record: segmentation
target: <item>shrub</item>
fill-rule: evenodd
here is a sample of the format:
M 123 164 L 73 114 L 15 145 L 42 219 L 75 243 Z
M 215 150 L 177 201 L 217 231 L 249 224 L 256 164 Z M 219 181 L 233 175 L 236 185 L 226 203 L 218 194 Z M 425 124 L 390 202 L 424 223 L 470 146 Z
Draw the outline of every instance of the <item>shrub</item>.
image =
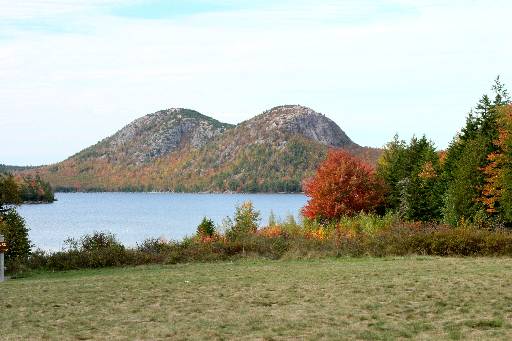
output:
M 352 217 L 344 216 L 336 223 L 335 227 L 343 230 L 350 231 L 358 233 L 363 233 L 372 234 L 382 230 L 383 229 L 391 226 L 399 222 L 398 216 L 391 212 L 386 213 L 383 217 L 376 214 L 370 213 L 364 213 L 362 212 L 357 215 Z
M 64 241 L 67 249 L 71 250 L 87 252 L 100 250 L 104 249 L 121 248 L 125 247 L 119 242 L 114 234 L 107 232 L 102 232 L 96 231 L 91 234 L 87 234 L 79 238 L 80 239 L 69 238 Z
M 137 242 L 137 248 L 136 246 L 137 251 L 144 253 L 149 253 L 156 254 L 161 253 L 166 251 L 170 248 L 171 244 L 160 238 L 149 238 L 140 243 L 139 245 Z
M 63 270 L 85 268 L 93 268 L 113 266 L 118 266 L 135 263 L 132 259 L 133 253 L 127 251 L 123 245 L 119 242 L 113 234 L 105 232 L 93 232 L 95 233 L 85 235 L 78 240 L 70 238 L 66 240 L 67 250 L 49 254 L 46 263 L 46 268 L 57 270 Z
M 357 214 L 362 211 L 369 212 L 376 210 L 383 201 L 384 190 L 380 182 L 376 177 L 373 169 L 368 165 L 354 157 L 347 152 L 342 150 L 330 150 L 326 159 L 319 167 L 314 177 L 304 183 L 304 193 L 311 198 L 301 212 L 304 216 L 311 219 L 319 219 L 325 221 L 339 218 L 345 215 L 351 216 Z
M 199 225 L 198 224 L 197 230 L 197 234 L 199 237 L 204 238 L 213 237 L 215 233 L 215 226 L 213 220 L 210 219 L 206 217 L 204 217 Z
M 116 243 L 109 237 L 82 238 L 67 250 L 51 253 L 36 251 L 29 257 L 28 266 L 33 269 L 61 270 L 160 263 L 204 262 L 236 259 L 242 257 L 261 257 L 273 259 L 286 258 L 312 258 L 340 256 L 358 257 L 363 256 L 399 256 L 415 254 L 441 256 L 512 256 L 512 231 L 503 229 L 491 230 L 466 226 L 454 228 L 444 225 L 436 225 L 428 223 L 410 223 L 398 222 L 375 229 L 348 230 L 338 225 L 323 226 L 316 223 L 302 228 L 299 233 L 291 234 L 276 227 L 265 228 L 255 233 L 239 234 L 236 239 L 219 238 L 207 243 L 202 242 L 195 238 L 187 238 L 180 242 L 163 242 L 156 239 L 147 240 L 133 249 L 126 249 Z M 85 241 L 88 246 L 84 248 L 80 241 Z M 90 243 L 91 239 L 102 241 Z
M 284 234 L 282 233 L 284 232 L 280 226 L 276 225 L 272 225 L 261 229 L 257 231 L 258 235 L 268 237 L 276 237 Z

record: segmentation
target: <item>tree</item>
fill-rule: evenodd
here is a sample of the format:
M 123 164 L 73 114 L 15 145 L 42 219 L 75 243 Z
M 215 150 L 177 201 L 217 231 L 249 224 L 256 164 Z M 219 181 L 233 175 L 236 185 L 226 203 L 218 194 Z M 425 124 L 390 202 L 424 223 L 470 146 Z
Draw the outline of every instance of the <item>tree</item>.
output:
M 8 269 L 11 268 L 13 263 L 25 262 L 30 254 L 31 244 L 28 238 L 28 230 L 26 227 L 24 219 L 13 209 L 12 209 L 2 215 L 0 219 L 0 232 L 4 237 L 8 245 L 8 250 L 5 254 Z
M 234 218 L 232 221 L 228 216 L 224 223 L 227 227 L 226 236 L 231 240 L 235 240 L 240 238 L 251 234 L 257 232 L 258 224 L 260 220 L 260 212 L 254 209 L 254 207 L 251 201 L 247 201 L 236 207 Z
M 494 195 L 489 190 L 489 181 L 485 180 L 491 176 L 493 165 L 493 155 L 499 152 L 500 147 L 495 143 L 499 138 L 499 129 L 498 120 L 500 108 L 510 103 L 510 96 L 498 76 L 492 86 L 493 96 L 483 95 L 476 106 L 467 117 L 466 124 L 456 136 L 447 150 L 443 176 L 446 186 L 445 190 L 444 220 L 454 226 L 462 219 L 472 221 L 483 216 L 490 216 L 495 215 L 493 200 Z
M 409 165 L 406 155 L 406 150 L 407 146 L 405 141 L 399 139 L 398 135 L 395 135 L 392 141 L 386 144 L 383 153 L 378 161 L 377 172 L 378 177 L 388 186 L 388 192 L 385 199 L 385 203 L 388 208 L 397 209 L 400 205 L 400 199 L 402 195 L 400 183 L 407 176 L 410 171 L 408 169 Z
M 443 213 L 445 222 L 453 226 L 457 225 L 461 219 L 472 221 L 475 217 L 481 216 L 485 208 L 480 200 L 482 186 L 484 182 L 484 175 L 480 170 L 486 159 L 487 146 L 485 137 L 479 136 L 465 143 L 460 146 L 460 155 L 456 160 L 457 162 L 450 171 L 445 170 L 447 180 L 444 201 Z M 448 157 L 450 157 L 451 150 L 449 148 Z
M 255 210 L 252 201 L 246 201 L 236 208 L 235 212 L 233 229 L 237 231 L 247 233 L 252 232 L 256 232 L 260 218 L 260 212 Z
M 4 173 L 0 173 L 0 216 L 5 213 L 11 210 L 13 206 L 21 204 L 20 194 L 18 185 L 12 175 Z
M 198 225 L 197 230 L 197 235 L 204 238 L 205 237 L 212 237 L 215 233 L 215 227 L 214 222 L 210 219 L 204 216 L 200 224 Z
M 378 163 L 377 171 L 378 177 L 382 180 L 389 190 L 385 200 L 387 209 L 399 212 L 404 219 L 427 221 L 441 219 L 442 198 L 443 190 L 440 176 L 441 172 L 440 158 L 432 142 L 424 136 L 420 138 L 413 137 L 409 144 L 395 136 L 393 140 L 387 144 Z
M 498 138 L 495 142 L 496 150 L 487 156 L 488 164 L 482 169 L 485 177 L 481 200 L 485 207 L 488 214 L 492 216 L 497 217 L 508 224 L 512 224 L 512 105 L 499 107 L 497 120 L 498 132 Z
M 12 175 L 0 173 L 0 234 L 4 235 L 6 241 L 8 245 L 9 249 L 6 253 L 6 259 L 7 267 L 12 270 L 18 263 L 26 261 L 30 253 L 31 245 L 28 236 L 28 229 L 26 228 L 24 219 L 16 212 L 15 206 L 21 203 L 19 192 L 19 188 L 13 176 Z
M 372 167 L 356 158 L 344 150 L 329 150 L 326 160 L 319 167 L 315 175 L 310 179 L 305 182 L 303 188 L 306 195 L 311 198 L 301 212 L 305 217 L 313 219 L 328 220 L 339 218 L 344 215 L 354 215 L 360 212 L 367 212 L 376 210 L 379 205 L 383 202 L 383 195 L 384 191 L 381 182 L 376 178 L 375 173 Z

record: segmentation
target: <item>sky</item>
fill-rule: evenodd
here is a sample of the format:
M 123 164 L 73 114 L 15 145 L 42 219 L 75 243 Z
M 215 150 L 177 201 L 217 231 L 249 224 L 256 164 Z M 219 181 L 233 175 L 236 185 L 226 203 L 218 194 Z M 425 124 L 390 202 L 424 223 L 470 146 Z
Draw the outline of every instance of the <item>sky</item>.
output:
M 508 87 L 512 89 L 511 1 L 492 0 L 338 0 L 239 0 L 125 0 L 0 0 L 0 164 L 35 165 L 58 162 L 111 134 L 138 117 L 166 108 L 181 107 L 193 109 L 224 122 L 239 123 L 277 105 L 302 104 L 324 114 L 336 122 L 355 142 L 366 146 L 381 147 L 397 133 L 404 139 L 425 134 L 442 150 L 464 124 L 466 115 L 484 93 L 488 92 L 497 74 Z

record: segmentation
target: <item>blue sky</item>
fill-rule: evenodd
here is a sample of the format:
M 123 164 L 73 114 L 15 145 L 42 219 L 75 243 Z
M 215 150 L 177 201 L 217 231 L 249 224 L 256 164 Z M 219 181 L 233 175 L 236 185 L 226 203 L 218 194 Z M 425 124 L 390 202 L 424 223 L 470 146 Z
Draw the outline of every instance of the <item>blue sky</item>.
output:
M 135 118 L 164 108 L 187 107 L 230 123 L 240 122 L 276 105 L 287 104 L 303 104 L 325 114 L 339 124 L 351 138 L 359 144 L 381 147 L 397 132 L 404 138 L 425 134 L 444 149 L 464 122 L 466 114 L 499 74 L 507 85 L 512 89 L 512 47 L 509 42 L 512 29 L 508 23 L 512 5 L 509 1 L 365 0 L 329 1 L 295 0 L 257 1 L 211 0 L 173 1 L 151 0 L 30 0 L 20 1 L 0 0 L 0 146 L 0 163 L 17 164 L 39 164 L 57 162 L 111 134 Z

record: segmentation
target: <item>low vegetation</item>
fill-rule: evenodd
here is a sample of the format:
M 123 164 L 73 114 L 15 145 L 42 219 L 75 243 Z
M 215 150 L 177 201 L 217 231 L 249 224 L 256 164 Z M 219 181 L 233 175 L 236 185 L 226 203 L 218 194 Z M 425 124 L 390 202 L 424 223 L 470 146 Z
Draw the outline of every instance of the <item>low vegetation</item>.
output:
M 234 262 L 198 263 L 134 267 L 33 274 L 27 278 L 1 283 L 0 305 L 2 309 L 2 339 L 28 340 L 93 339 L 103 340 L 164 339 L 184 340 L 195 339 L 224 339 L 387 340 L 510 340 L 512 336 L 512 266 L 507 258 L 443 258 L 418 256 L 401 258 L 348 258 L 295 261 L 239 260 Z
M 221 226 L 214 227 L 211 220 L 205 217 L 198 227 L 197 234 L 180 241 L 167 241 L 159 239 L 147 239 L 135 247 L 126 247 L 119 242 L 114 235 L 98 232 L 77 239 L 68 239 L 63 250 L 56 252 L 46 252 L 39 250 L 31 253 L 22 267 L 16 266 L 14 276 L 22 277 L 31 272 L 41 270 L 54 271 L 121 266 L 133 266 L 147 264 L 168 264 L 198 262 L 227 261 L 242 259 L 302 259 L 338 257 L 372 257 L 419 255 L 444 256 L 512 256 L 512 231 L 500 228 L 491 230 L 470 225 L 462 225 L 455 228 L 446 225 L 418 222 L 403 222 L 396 215 L 388 214 L 384 216 L 362 213 L 352 217 L 345 216 L 339 220 L 323 223 L 306 219 L 298 224 L 292 216 L 283 221 L 274 220 L 263 227 L 258 227 L 259 214 L 249 201 L 238 207 L 233 218 L 227 218 Z

